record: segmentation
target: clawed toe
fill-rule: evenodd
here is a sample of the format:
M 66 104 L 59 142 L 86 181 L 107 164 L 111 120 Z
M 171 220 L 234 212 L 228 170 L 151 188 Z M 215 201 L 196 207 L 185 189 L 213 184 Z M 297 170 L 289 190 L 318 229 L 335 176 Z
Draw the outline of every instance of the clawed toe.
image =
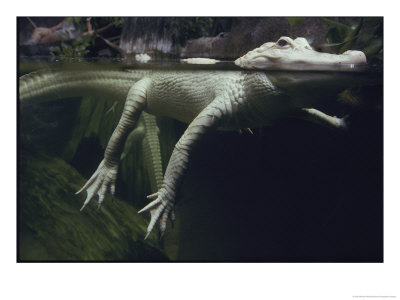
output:
M 151 202 L 142 209 L 139 211 L 137 212 L 140 213 L 145 212 L 150 210 L 150 213 L 154 207 L 162 203 L 162 201 L 161 200 L 157 198 L 157 199 Z
M 88 181 L 76 194 L 82 193 L 81 192 L 86 190 L 87 195 L 83 205 L 79 211 L 82 211 L 96 194 L 98 197 L 98 209 L 100 208 L 104 200 L 107 191 L 110 191 L 111 195 L 114 195 L 115 189 L 115 181 L 117 173 L 117 167 L 105 167 L 104 164 L 104 159 L 100 164 L 98 168 L 92 176 Z
M 172 221 L 176 218 L 175 217 L 172 211 L 172 205 L 167 205 L 168 201 L 166 202 L 161 199 L 161 193 L 158 192 L 147 197 L 149 199 L 155 199 L 137 213 L 149 211 L 151 216 L 150 222 L 148 226 L 145 238 L 146 239 L 152 231 L 155 225 L 159 221 L 160 223 L 160 239 L 164 234 L 166 229 L 166 225 L 168 217 L 170 217 Z

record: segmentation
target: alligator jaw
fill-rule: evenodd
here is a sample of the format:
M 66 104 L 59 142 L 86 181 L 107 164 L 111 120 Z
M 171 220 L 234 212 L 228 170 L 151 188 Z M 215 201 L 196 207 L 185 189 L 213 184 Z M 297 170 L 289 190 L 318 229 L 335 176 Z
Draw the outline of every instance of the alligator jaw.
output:
M 327 66 L 350 65 L 362 65 L 367 63 L 366 57 L 364 53 L 360 51 L 352 50 L 347 51 L 342 54 L 331 54 L 314 51 L 304 38 L 298 38 L 294 40 L 287 37 L 282 37 L 275 43 L 267 43 L 249 52 L 243 56 L 237 59 L 234 63 L 241 68 L 256 69 L 265 69 L 275 64 L 283 65 L 295 65 L 297 64 L 307 66 Z

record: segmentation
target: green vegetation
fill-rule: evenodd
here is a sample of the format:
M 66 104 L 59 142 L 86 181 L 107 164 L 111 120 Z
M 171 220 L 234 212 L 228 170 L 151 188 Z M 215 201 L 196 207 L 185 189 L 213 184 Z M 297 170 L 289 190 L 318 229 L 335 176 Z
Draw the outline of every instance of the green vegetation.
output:
M 337 53 L 342 53 L 355 48 L 361 49 L 365 54 L 369 60 L 378 60 L 382 61 L 383 57 L 383 18 L 360 18 L 356 20 L 352 18 L 346 19 L 346 23 L 341 23 L 330 20 L 326 18 L 323 18 L 324 22 L 330 27 L 326 37 L 327 44 L 323 46 L 329 47 Z
M 89 52 L 88 48 L 93 42 L 92 36 L 86 35 L 78 38 L 68 43 L 68 38 L 66 34 L 62 34 L 62 41 L 60 46 L 50 47 L 50 53 L 52 58 L 66 59 L 77 58 L 82 58 L 86 56 Z
M 86 57 L 89 53 L 89 47 L 94 46 L 96 42 L 96 33 L 108 28 L 112 26 L 113 27 L 121 30 L 124 20 L 122 17 L 95 17 L 91 18 L 77 17 L 69 17 L 65 19 L 68 24 L 72 24 L 83 33 L 81 36 L 71 41 L 67 33 L 62 33 L 61 36 L 62 41 L 60 46 L 50 47 L 50 53 L 53 59 L 56 58 L 64 60 L 82 58 Z
M 294 27 L 300 23 L 304 18 L 305 17 L 287 17 L 286 19 L 288 20 L 290 27 L 290 37 L 294 38 L 293 37 L 293 31 Z
M 383 18 L 360 18 L 356 20 L 352 18 L 346 19 L 346 24 L 333 21 L 327 18 L 323 18 L 324 21 L 330 28 L 326 36 L 327 44 L 325 44 L 337 53 L 343 53 L 348 50 L 356 48 L 356 47 L 362 50 L 366 55 L 369 60 L 374 59 L 382 60 L 383 52 Z
M 91 18 L 91 22 L 94 31 L 111 25 L 115 28 L 122 29 L 123 24 L 124 22 L 124 18 L 122 17 L 93 17 Z M 81 19 L 80 22 L 82 23 Z
M 99 33 L 106 28 L 113 27 L 113 28 L 121 31 L 124 22 L 124 18 L 118 17 L 94 17 L 89 19 L 81 17 L 71 17 L 66 19 L 66 22 L 72 24 L 83 33 L 81 37 L 71 41 L 69 36 L 66 33 L 61 36 L 62 41 L 60 46 L 51 47 L 50 50 L 51 56 L 54 58 L 66 60 L 86 57 L 89 53 L 89 47 L 95 46 L 96 40 L 96 34 Z M 187 40 L 211 35 L 215 18 L 205 17 L 168 17 L 166 20 L 174 43 L 184 44 Z M 87 23 L 90 22 L 93 32 L 91 34 Z
M 326 35 L 326 43 L 319 46 L 330 48 L 335 53 L 339 54 L 352 49 L 358 49 L 363 51 L 366 55 L 369 61 L 374 60 L 382 61 L 383 51 L 383 18 L 377 17 L 367 17 L 363 18 L 345 18 L 343 22 L 334 21 L 332 18 L 320 18 L 330 27 Z M 290 34 L 293 38 L 293 29 L 305 18 L 301 17 L 287 17 L 290 27 Z

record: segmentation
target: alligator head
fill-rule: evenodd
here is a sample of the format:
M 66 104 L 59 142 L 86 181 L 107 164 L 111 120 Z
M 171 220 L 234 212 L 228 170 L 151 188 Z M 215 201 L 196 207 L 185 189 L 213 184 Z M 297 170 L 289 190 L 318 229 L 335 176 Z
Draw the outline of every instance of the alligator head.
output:
M 338 55 L 338 54 L 321 53 L 321 52 L 314 51 L 305 38 L 299 37 L 294 40 L 288 37 L 281 37 L 276 43 L 270 42 L 263 44 L 262 46 L 251 51 L 236 60 L 235 64 L 243 68 L 253 68 L 262 69 L 272 64 L 291 64 L 335 66 L 338 65 L 353 65 L 366 64 L 366 57 L 363 52 L 350 50 Z

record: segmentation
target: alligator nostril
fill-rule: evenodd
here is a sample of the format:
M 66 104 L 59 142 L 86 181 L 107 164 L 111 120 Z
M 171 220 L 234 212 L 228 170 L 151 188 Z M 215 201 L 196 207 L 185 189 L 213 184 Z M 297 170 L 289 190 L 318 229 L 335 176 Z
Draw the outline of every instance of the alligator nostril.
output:
M 354 50 L 349 50 L 341 54 L 347 56 L 353 62 L 351 63 L 363 64 L 367 63 L 366 57 L 364 53 L 362 51 Z

